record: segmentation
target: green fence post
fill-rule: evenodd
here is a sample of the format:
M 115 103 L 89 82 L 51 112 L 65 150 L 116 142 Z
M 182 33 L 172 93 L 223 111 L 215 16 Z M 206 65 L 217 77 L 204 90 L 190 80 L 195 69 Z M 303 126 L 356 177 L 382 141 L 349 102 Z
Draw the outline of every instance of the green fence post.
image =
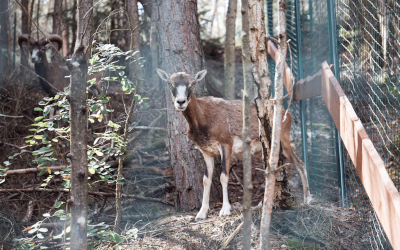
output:
M 295 3 L 296 26 L 297 46 L 298 69 L 298 79 L 304 79 L 303 64 L 303 58 L 302 51 L 303 45 L 302 47 L 301 26 L 300 5 L 299 0 L 296 0 Z M 303 161 L 306 167 L 307 176 L 309 180 L 309 166 L 308 162 L 307 139 L 307 135 L 306 112 L 306 101 L 301 99 L 300 104 L 300 113 L 301 127 L 302 147 L 302 151 Z
M 327 0 L 328 14 L 329 40 L 330 50 L 331 56 L 334 66 L 334 71 L 335 75 L 340 83 L 339 61 L 337 43 L 337 38 L 336 34 L 337 30 L 336 27 L 336 23 L 335 0 Z M 337 157 L 339 172 L 338 179 L 340 191 L 339 190 L 340 202 L 341 207 L 347 207 L 346 187 L 345 172 L 344 157 L 343 150 L 343 146 L 340 135 L 337 129 L 335 127 L 335 132 L 337 143 L 336 152 L 337 150 Z

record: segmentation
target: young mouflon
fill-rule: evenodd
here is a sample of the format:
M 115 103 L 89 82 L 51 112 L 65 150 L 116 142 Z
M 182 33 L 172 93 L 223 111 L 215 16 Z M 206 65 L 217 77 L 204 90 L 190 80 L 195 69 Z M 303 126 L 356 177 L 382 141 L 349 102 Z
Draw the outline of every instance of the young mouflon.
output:
M 214 156 L 221 155 L 221 165 L 222 169 L 220 179 L 223 191 L 223 205 L 219 215 L 230 215 L 231 208 L 228 197 L 228 185 L 231 157 L 238 159 L 242 159 L 243 144 L 242 137 L 242 100 L 225 100 L 220 98 L 210 97 L 206 97 L 196 98 L 193 92 L 194 85 L 205 77 L 207 71 L 203 70 L 197 73 L 195 76 L 182 72 L 175 73 L 171 75 L 157 68 L 157 72 L 161 79 L 167 82 L 170 88 L 174 105 L 177 110 L 182 112 L 188 123 L 187 134 L 189 137 L 200 150 L 203 155 L 207 167 L 203 179 L 204 189 L 203 194 L 202 206 L 196 217 L 196 220 L 206 218 L 209 207 L 209 197 L 214 167 Z M 311 199 L 308 187 L 305 166 L 294 153 L 289 140 L 292 117 L 291 113 L 287 113 L 287 117 L 282 123 L 281 145 L 284 157 L 295 166 L 299 173 L 303 184 L 304 199 L 305 203 L 309 203 Z M 251 153 L 261 159 L 262 157 L 262 148 L 259 140 L 258 125 L 258 121 L 255 104 L 253 105 L 251 117 L 252 121 L 251 134 Z

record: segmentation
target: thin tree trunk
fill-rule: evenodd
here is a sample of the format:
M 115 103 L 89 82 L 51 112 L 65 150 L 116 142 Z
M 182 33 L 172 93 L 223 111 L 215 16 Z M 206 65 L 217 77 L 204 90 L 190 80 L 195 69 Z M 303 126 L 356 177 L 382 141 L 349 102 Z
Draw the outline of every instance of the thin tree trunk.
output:
M 0 0 L 0 76 L 4 76 L 7 71 L 7 69 L 9 65 L 9 60 L 8 55 L 11 55 L 11 53 L 6 54 L 5 51 L 9 51 L 9 34 L 8 30 L 9 26 L 8 24 L 9 18 L 9 7 L 8 0 Z
M 153 87 L 157 86 L 159 81 L 159 78 L 156 73 L 156 69 L 158 68 L 158 49 L 157 42 L 158 44 L 157 37 L 158 33 L 157 32 L 157 15 L 156 8 L 152 8 L 151 19 L 151 32 L 150 45 L 152 64 L 152 68 L 151 75 L 153 79 L 152 83 Z
M 69 54 L 73 54 L 74 51 L 76 46 L 77 38 L 77 19 L 76 14 L 77 4 L 77 0 L 75 0 L 73 1 L 72 14 L 72 25 L 71 23 L 72 29 L 72 41 Z
M 139 22 L 138 5 L 138 1 L 136 0 L 128 0 L 128 9 L 129 21 L 132 25 L 134 29 L 133 33 L 130 38 L 133 39 L 133 44 L 131 40 L 131 42 L 133 45 L 133 50 L 136 51 L 140 51 L 134 57 L 139 58 L 141 55 L 140 50 L 141 48 L 141 42 Z M 143 69 L 138 63 L 134 63 L 134 72 L 137 78 L 141 81 L 144 79 L 144 74 Z
M 217 11 L 218 5 L 217 7 L 218 3 L 218 0 L 215 0 L 214 3 L 213 7 L 213 11 L 212 16 L 210 22 L 210 31 L 209 35 L 210 39 L 212 37 L 213 27 L 214 22 Z
M 204 68 L 204 54 L 200 39 L 199 24 L 197 12 L 197 4 L 195 1 L 185 0 L 178 2 L 171 0 L 159 0 L 153 7 L 157 7 L 160 56 L 161 68 L 170 74 L 177 72 L 186 72 L 193 75 Z M 202 174 L 205 169 L 204 161 L 199 151 L 195 149 L 193 144 L 186 134 L 187 123 L 181 112 L 176 111 L 173 104 L 169 88 L 165 83 L 165 93 L 167 109 L 168 139 L 168 145 L 171 156 L 171 164 L 173 168 L 176 188 L 176 209 L 182 211 L 188 211 L 201 208 L 202 192 Z M 202 96 L 206 94 L 204 81 L 197 84 L 195 91 L 196 96 Z
M 62 27 L 61 23 L 62 15 L 62 5 L 63 1 L 61 0 L 55 0 L 54 3 L 53 15 L 52 32 L 53 34 L 62 35 Z M 51 59 L 52 62 L 59 62 L 61 61 L 60 54 L 55 52 L 53 48 L 52 50 L 52 55 L 53 55 Z M 62 48 L 57 48 L 60 49 Z
M 122 184 L 117 183 L 116 186 L 116 217 L 114 227 L 114 231 L 118 232 L 122 231 L 121 230 L 119 225 L 122 217 Z M 129 130 L 129 126 L 131 117 L 132 117 L 135 106 L 135 101 L 132 97 L 131 105 L 126 119 L 124 128 L 124 132 L 122 140 L 124 144 L 126 143 Z M 122 147 L 121 152 L 122 156 L 119 156 L 118 161 L 118 175 L 122 177 L 122 173 L 123 167 L 124 158 L 123 153 L 124 155 L 125 151 Z M 136 93 L 136 88 L 135 91 Z
M 68 25 L 64 22 L 62 22 L 62 32 L 63 44 L 62 53 L 65 58 L 68 54 L 69 36 L 69 25 Z M 68 9 L 68 5 L 67 0 L 64 0 L 63 5 L 63 12 Z
M 88 190 L 87 179 L 88 175 L 87 164 L 87 116 L 86 99 L 87 71 L 88 69 L 87 60 L 90 55 L 90 51 L 92 42 L 93 26 L 93 0 L 79 0 L 77 5 L 78 7 L 78 21 L 77 46 L 71 62 L 68 66 L 71 72 L 71 93 L 70 97 L 71 115 L 71 165 L 71 196 L 70 200 L 71 210 L 71 222 L 70 245 L 72 250 L 79 249 L 87 249 L 87 204 Z
M 36 21 L 38 28 L 37 26 L 36 34 L 37 40 L 38 42 L 40 38 L 39 37 L 39 31 L 38 27 L 40 26 L 39 22 L 40 18 L 40 6 L 41 0 L 38 0 L 37 5 Z
M 253 188 L 252 184 L 251 153 L 250 149 L 251 137 L 251 106 L 252 90 L 253 78 L 251 74 L 252 63 L 250 60 L 250 54 L 251 52 L 249 36 L 250 25 L 249 20 L 249 4 L 248 0 L 242 0 L 242 53 L 244 85 L 243 100 L 244 103 L 243 108 L 243 165 L 243 213 L 244 220 L 243 229 L 243 241 L 242 239 L 243 249 L 251 249 L 251 225 L 252 223 L 251 212 L 252 192 Z
M 286 61 L 287 44 L 286 37 L 286 29 L 285 14 L 286 4 L 284 0 L 279 0 L 279 12 L 278 25 L 279 41 L 278 48 L 279 58 L 276 66 L 275 83 L 275 93 L 274 114 L 272 135 L 271 142 L 271 151 L 269 159 L 269 168 L 267 169 L 266 186 L 264 196 L 264 203 L 263 207 L 260 231 L 260 241 L 261 249 L 269 249 L 270 235 L 270 230 L 271 214 L 274 201 L 274 195 L 275 181 L 275 176 L 277 172 L 279 159 L 280 148 L 281 128 L 283 104 L 284 100 L 283 95 L 283 78 Z
M 21 2 L 22 8 L 21 22 L 22 22 L 21 26 L 21 30 L 22 34 L 29 34 L 29 13 L 27 12 L 29 9 L 29 0 L 22 0 Z M 25 52 L 26 51 L 21 51 L 21 64 L 26 67 L 28 64 L 29 51 Z
M 226 26 L 225 49 L 224 74 L 225 81 L 224 82 L 224 99 L 231 100 L 235 99 L 235 70 L 236 72 L 235 65 L 236 60 L 235 45 L 235 33 L 236 29 L 235 26 L 237 11 L 237 0 L 229 0 L 228 9 L 226 19 Z

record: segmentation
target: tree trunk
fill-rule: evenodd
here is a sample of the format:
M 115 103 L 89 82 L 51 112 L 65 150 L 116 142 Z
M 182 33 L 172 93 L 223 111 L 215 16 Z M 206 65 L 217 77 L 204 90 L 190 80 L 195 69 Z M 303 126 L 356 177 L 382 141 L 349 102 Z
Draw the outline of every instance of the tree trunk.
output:
M 210 29 L 209 38 L 211 38 L 212 37 L 213 27 L 214 22 L 217 11 L 218 5 L 217 7 L 218 3 L 218 0 L 214 0 L 213 11 L 212 16 L 210 22 Z
M 286 34 L 286 27 L 285 14 L 286 4 L 284 0 L 279 0 L 279 17 L 278 21 L 279 41 L 278 48 L 279 57 L 276 65 L 275 84 L 275 96 L 274 109 L 273 126 L 271 142 L 271 151 L 269 159 L 269 168 L 267 169 L 266 184 L 264 196 L 264 203 L 261 222 L 260 233 L 260 241 L 261 249 L 269 249 L 270 235 L 270 226 L 272 209 L 274 201 L 274 193 L 275 182 L 278 166 L 280 151 L 281 125 L 282 123 L 282 114 L 284 98 L 283 97 L 283 78 L 286 62 L 287 45 Z
M 169 0 L 159 0 L 156 5 L 159 37 L 160 59 L 162 69 L 171 74 L 177 72 L 186 72 L 193 75 L 204 68 L 204 54 L 200 39 L 199 24 L 197 12 L 197 2 L 186 0 L 177 1 Z M 201 208 L 202 192 L 202 174 L 205 169 L 205 164 L 199 151 L 195 149 L 193 144 L 186 134 L 187 123 L 181 112 L 179 112 L 174 108 L 169 87 L 165 83 L 165 93 L 167 109 L 168 135 L 168 144 L 171 156 L 171 163 L 173 168 L 176 188 L 176 209 L 182 211 L 186 211 Z M 201 96 L 206 94 L 204 81 L 197 84 L 195 91 L 196 96 Z
M 9 65 L 9 59 L 8 59 L 10 54 L 9 51 L 9 34 L 8 30 L 9 26 L 8 24 L 9 18 L 9 7 L 8 0 L 0 0 L 0 76 L 4 76 L 7 71 L 7 69 Z
M 40 38 L 39 33 L 39 26 L 40 14 L 39 10 L 40 12 L 40 6 L 41 0 L 36 0 L 38 1 L 37 4 L 36 20 L 37 27 L 36 28 L 36 38 L 38 42 Z
M 131 24 L 134 30 L 130 37 L 131 41 L 131 44 L 133 41 L 133 50 L 136 51 L 140 51 L 134 56 L 137 58 L 141 57 L 140 48 L 141 50 L 141 42 L 139 22 L 138 5 L 138 1 L 136 0 L 128 0 L 128 9 L 129 21 Z M 143 68 L 137 63 L 134 63 L 134 73 L 139 80 L 143 82 L 144 76 Z M 133 80 L 132 77 L 131 80 Z
M 249 4 L 248 0 L 242 0 L 242 50 L 243 72 L 244 81 L 243 104 L 243 136 L 242 134 L 243 142 L 243 214 L 244 219 L 243 230 L 243 239 L 242 241 L 243 249 L 251 249 L 251 227 L 252 221 L 251 214 L 252 192 L 253 188 L 252 183 L 251 154 L 250 148 L 251 138 L 251 110 L 252 88 L 253 81 L 251 73 L 252 63 L 250 60 L 250 55 L 251 51 L 249 37 Z
M 229 0 L 228 9 L 226 19 L 226 26 L 225 49 L 224 72 L 224 79 L 225 77 L 224 86 L 224 99 L 231 100 L 235 99 L 235 70 L 236 72 L 235 65 L 236 58 L 235 47 L 235 30 L 236 32 L 235 26 L 237 11 L 237 0 Z
M 29 32 L 29 12 L 28 14 L 29 8 L 29 0 L 21 0 L 21 6 L 22 4 L 21 10 L 22 14 L 21 19 L 21 30 L 22 34 L 28 34 Z M 28 63 L 29 51 L 22 51 L 21 49 L 21 64 L 26 67 L 27 67 Z
M 61 24 L 62 14 L 62 0 L 55 0 L 54 2 L 53 17 L 52 32 L 53 34 L 62 35 L 62 28 Z M 52 50 L 52 55 L 53 55 L 51 59 L 52 62 L 60 62 L 61 60 L 59 53 L 55 52 L 53 48 Z M 57 48 L 60 49 L 62 48 Z
M 74 51 L 76 46 L 77 38 L 77 24 L 76 20 L 77 20 L 76 14 L 77 4 L 77 0 L 75 0 L 73 1 L 72 14 L 72 24 L 71 22 L 72 29 L 72 41 L 70 49 L 69 54 L 73 54 Z
M 62 32 L 63 44 L 62 53 L 65 58 L 68 54 L 69 36 L 69 26 L 64 22 L 62 22 Z M 67 0 L 64 0 L 63 7 L 63 11 L 64 11 L 68 9 L 68 5 Z
M 157 15 L 156 8 L 152 8 L 151 19 L 151 29 L 150 48 L 151 52 L 152 68 L 151 74 L 152 82 L 152 87 L 153 87 L 157 86 L 159 82 L 159 78 L 157 74 L 156 75 L 156 70 L 158 67 L 158 57 L 157 34 L 158 36 L 157 29 Z
M 87 179 L 88 175 L 87 164 L 87 116 L 86 99 L 87 71 L 88 69 L 87 60 L 90 55 L 90 51 L 92 42 L 93 26 L 93 0 L 79 0 L 77 5 L 78 7 L 78 19 L 77 46 L 71 62 L 68 66 L 71 72 L 71 92 L 70 96 L 71 116 L 71 182 L 71 226 L 70 241 L 71 249 L 87 249 L 87 204 L 88 190 Z

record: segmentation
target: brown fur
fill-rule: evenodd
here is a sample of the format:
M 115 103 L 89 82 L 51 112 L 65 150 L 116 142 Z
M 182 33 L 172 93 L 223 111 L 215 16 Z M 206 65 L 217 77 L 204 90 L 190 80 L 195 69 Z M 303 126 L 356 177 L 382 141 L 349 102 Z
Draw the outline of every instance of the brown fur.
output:
M 37 41 L 25 34 L 22 34 L 18 39 L 19 46 L 23 49 L 22 44 L 29 41 L 29 47 L 32 53 L 33 50 L 36 49 L 40 51 L 41 62 L 35 62 L 35 72 L 39 75 L 39 79 L 43 89 L 48 94 L 53 96 L 59 91 L 64 91 L 65 87 L 69 86 L 70 82 L 70 78 L 64 78 L 70 75 L 70 71 L 65 64 L 57 63 L 49 63 L 45 52 L 46 50 L 46 45 L 50 42 L 58 45 L 58 49 L 61 49 L 63 43 L 61 38 L 57 35 L 51 35 L 47 36 L 47 39 L 43 38 Z M 101 73 L 89 76 L 88 80 L 96 78 L 95 88 L 99 91 L 101 90 L 101 79 L 103 75 L 103 71 Z M 40 78 L 40 77 L 44 78 L 46 81 Z M 48 81 L 51 85 L 47 84 Z
M 188 123 L 187 134 L 189 137 L 202 152 L 206 161 L 212 161 L 212 162 L 207 164 L 207 171 L 212 171 L 213 160 L 209 158 L 217 155 L 221 155 L 222 161 L 222 167 L 221 184 L 224 180 L 226 186 L 229 175 L 231 156 L 241 159 L 242 151 L 243 102 L 239 100 L 230 101 L 219 98 L 211 97 L 206 97 L 196 98 L 192 91 L 196 82 L 204 78 L 204 71 L 199 72 L 195 77 L 185 73 L 176 73 L 170 76 L 164 71 L 158 70 L 158 73 L 162 79 L 168 81 L 171 89 L 172 98 L 177 109 L 181 110 Z M 300 160 L 294 153 L 290 143 L 290 134 L 292 118 L 292 114 L 288 113 L 286 119 L 282 121 L 281 136 L 281 146 L 284 157 L 295 166 L 299 173 L 302 180 L 305 203 L 309 203 L 311 198 L 308 188 L 307 176 L 304 164 Z M 255 104 L 253 104 L 251 117 L 252 123 L 250 143 L 252 154 L 262 159 L 262 151 L 261 144 L 259 140 L 259 126 Z M 184 98 L 178 102 L 176 90 L 179 86 L 186 86 L 186 99 Z M 203 199 L 203 203 L 202 208 L 196 218 L 199 219 L 205 218 L 205 213 L 208 208 L 208 199 Z M 224 204 L 221 210 L 222 215 L 230 214 L 229 210 L 230 208 L 229 201 L 224 198 Z M 205 186 L 209 191 L 210 179 L 206 170 L 206 172 L 203 181 Z M 223 210 L 226 202 L 228 209 Z M 203 195 L 207 195 L 205 187 L 205 190 Z M 182 106 L 187 103 L 186 107 Z

